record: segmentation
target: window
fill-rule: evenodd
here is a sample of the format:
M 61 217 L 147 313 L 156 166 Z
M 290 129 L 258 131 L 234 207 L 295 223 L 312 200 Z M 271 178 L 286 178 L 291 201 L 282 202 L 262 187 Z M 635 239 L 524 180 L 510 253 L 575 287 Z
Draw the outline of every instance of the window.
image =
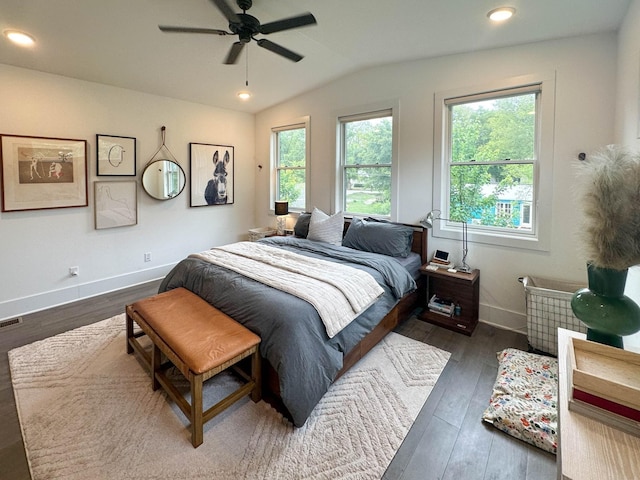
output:
M 272 203 L 277 200 L 288 201 L 290 210 L 305 211 L 306 207 L 307 184 L 308 180 L 307 169 L 307 162 L 309 149 L 308 140 L 309 121 L 307 116 L 303 122 L 272 129 L 273 156 L 275 169 L 275 187 L 273 193 Z
M 340 197 L 341 208 L 344 213 L 354 215 L 370 215 L 384 217 L 392 217 L 392 187 L 394 148 L 394 122 L 391 108 L 368 113 L 338 117 L 339 157 L 342 187 Z
M 497 207 L 497 213 L 496 217 L 498 222 L 502 219 L 506 220 L 508 223 L 511 219 L 512 215 L 512 204 L 509 202 L 498 202 Z
M 469 240 L 546 250 L 549 239 L 553 121 L 554 88 L 552 82 L 543 80 L 520 84 L 515 79 L 502 85 L 479 92 L 458 92 L 436 95 L 436 114 L 441 120 L 436 121 L 436 179 L 434 187 L 434 206 L 443 212 L 443 217 L 468 224 Z M 455 238 L 455 221 L 441 227 L 442 236 Z

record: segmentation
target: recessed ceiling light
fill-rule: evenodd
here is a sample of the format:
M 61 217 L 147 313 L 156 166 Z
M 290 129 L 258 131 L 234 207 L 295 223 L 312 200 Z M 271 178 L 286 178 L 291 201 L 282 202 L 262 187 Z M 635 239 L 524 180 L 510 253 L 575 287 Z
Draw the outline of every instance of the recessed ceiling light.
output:
M 251 98 L 251 93 L 247 91 L 241 91 L 237 93 L 238 98 L 242 99 L 240 100 L 245 100 L 245 101 Z
M 30 35 L 26 33 L 15 30 L 6 30 L 2 33 L 10 40 L 14 43 L 21 46 L 31 46 L 35 44 L 35 39 Z
M 515 8 L 511 7 L 500 7 L 490 11 L 487 15 L 490 20 L 497 22 L 501 22 L 506 20 L 512 17 L 515 13 Z

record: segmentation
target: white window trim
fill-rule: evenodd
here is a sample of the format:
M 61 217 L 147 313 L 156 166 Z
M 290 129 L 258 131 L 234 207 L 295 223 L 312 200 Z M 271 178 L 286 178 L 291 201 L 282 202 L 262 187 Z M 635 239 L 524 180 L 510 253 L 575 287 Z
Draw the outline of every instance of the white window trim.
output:
M 468 240 L 472 242 L 526 249 L 545 251 L 550 250 L 553 182 L 554 137 L 555 125 L 555 71 L 544 74 L 536 74 L 514 77 L 486 85 L 459 89 L 436 93 L 434 101 L 434 166 L 433 189 L 433 209 L 441 210 L 444 217 L 448 207 L 447 188 L 444 184 L 447 171 L 447 157 L 449 137 L 447 115 L 447 100 L 484 93 L 489 97 L 502 90 L 540 84 L 541 93 L 536 127 L 539 131 L 537 150 L 537 161 L 534 167 L 535 189 L 534 195 L 535 203 L 532 207 L 531 216 L 536 219 L 536 230 L 527 235 L 491 230 L 490 228 L 476 229 L 470 224 L 468 228 Z M 461 227 L 447 222 L 435 222 L 432 236 L 460 240 Z
M 279 132 L 301 128 L 305 128 L 305 205 L 303 209 L 289 207 L 289 212 L 301 212 L 308 211 L 310 200 L 310 180 L 311 176 L 310 167 L 311 163 L 310 158 L 311 153 L 310 130 L 310 116 L 304 116 L 282 125 L 271 128 L 270 146 L 271 154 L 271 158 L 270 205 L 270 213 L 274 214 L 275 201 L 281 200 L 277 196 L 277 158 L 278 153 L 277 148 L 277 135 Z
M 334 135 L 335 166 L 333 183 L 335 190 L 333 210 L 341 210 L 344 203 L 344 170 L 341 163 L 342 156 L 341 149 L 343 148 L 342 144 L 341 119 L 360 120 L 377 117 L 376 113 L 383 111 L 390 111 L 392 120 L 392 136 L 391 185 L 391 203 L 389 216 L 375 216 L 393 221 L 398 220 L 398 196 L 399 192 L 398 183 L 399 160 L 398 153 L 399 131 L 399 103 L 396 99 L 378 103 L 355 107 L 333 112 L 335 136 Z

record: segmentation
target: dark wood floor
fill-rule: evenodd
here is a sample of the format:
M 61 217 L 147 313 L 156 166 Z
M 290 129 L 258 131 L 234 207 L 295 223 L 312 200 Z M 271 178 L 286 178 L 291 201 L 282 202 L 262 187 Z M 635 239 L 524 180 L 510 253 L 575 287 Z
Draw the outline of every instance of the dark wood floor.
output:
M 396 329 L 400 333 L 451 352 L 451 358 L 410 431 L 383 478 L 387 480 L 476 480 L 502 479 L 515 480 L 550 480 L 556 478 L 556 465 L 554 456 L 512 438 L 481 422 L 481 416 L 486 406 L 497 371 L 496 352 L 508 347 L 527 349 L 525 336 L 480 324 L 471 338 L 411 318 Z M 159 281 L 145 284 L 25 316 L 23 323 L 3 328 L 0 335 L 0 480 L 26 480 L 30 478 L 12 391 L 7 353 L 11 349 L 84 325 L 105 319 L 123 312 L 124 305 L 156 293 Z

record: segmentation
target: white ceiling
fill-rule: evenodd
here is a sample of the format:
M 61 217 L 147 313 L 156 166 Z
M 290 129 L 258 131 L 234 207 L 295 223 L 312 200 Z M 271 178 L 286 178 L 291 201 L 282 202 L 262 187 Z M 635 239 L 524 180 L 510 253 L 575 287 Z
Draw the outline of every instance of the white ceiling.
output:
M 227 29 L 227 21 L 210 0 L 2 0 L 0 4 L 0 31 L 10 28 L 24 30 L 37 38 L 37 46 L 26 49 L 11 44 L 4 36 L 0 37 L 0 63 L 17 66 L 240 111 L 257 112 L 341 76 L 374 65 L 498 47 L 582 34 L 617 30 L 628 8 L 630 0 L 511 0 L 504 3 L 497 0 L 255 0 L 248 13 L 265 23 L 310 11 L 317 18 L 318 25 L 263 36 L 306 57 L 296 64 L 252 43 L 245 49 L 236 65 L 222 65 L 235 36 L 161 33 L 158 24 Z M 485 16 L 488 11 L 500 5 L 512 5 L 518 11 L 510 22 L 500 25 L 491 24 Z M 234 94 L 245 87 L 247 49 L 249 54 L 249 88 L 255 96 L 247 102 L 240 101 Z M 235 0 L 227 0 L 238 13 Z

